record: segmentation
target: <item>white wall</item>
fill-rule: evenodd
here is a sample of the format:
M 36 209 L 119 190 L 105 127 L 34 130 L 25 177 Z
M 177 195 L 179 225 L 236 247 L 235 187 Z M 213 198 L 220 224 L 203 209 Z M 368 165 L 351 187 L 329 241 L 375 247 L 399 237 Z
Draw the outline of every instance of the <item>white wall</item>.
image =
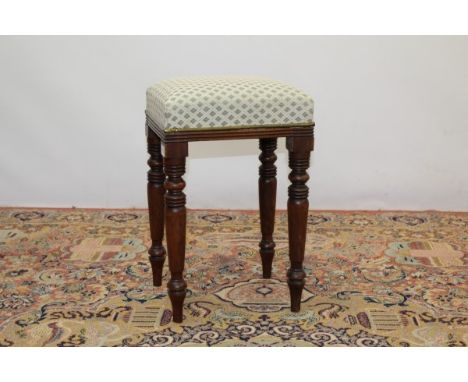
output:
M 0 205 L 23 206 L 140 207 L 146 206 L 145 183 L 146 161 L 144 129 L 145 90 L 147 86 L 167 77 L 197 74 L 249 74 L 269 76 L 296 85 L 312 95 L 316 102 L 316 146 L 310 171 L 311 209 L 425 209 L 468 210 L 468 37 L 164 37 L 0 37 Z M 189 206 L 195 208 L 257 208 L 257 142 L 253 141 L 191 143 L 186 181 Z M 281 139 L 279 153 L 278 205 L 283 209 L 286 205 L 287 169 L 286 152 Z

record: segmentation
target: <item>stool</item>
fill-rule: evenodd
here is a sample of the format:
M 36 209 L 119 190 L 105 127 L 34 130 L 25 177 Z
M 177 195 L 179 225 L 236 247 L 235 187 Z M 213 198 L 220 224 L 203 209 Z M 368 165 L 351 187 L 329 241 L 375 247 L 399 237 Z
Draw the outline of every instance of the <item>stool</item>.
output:
M 163 268 L 166 252 L 162 243 L 165 225 L 170 274 L 168 285 L 168 294 L 172 303 L 173 321 L 179 323 L 183 321 L 183 305 L 187 285 L 183 276 L 185 257 L 186 227 L 186 197 L 184 193 L 185 183 L 183 179 L 189 141 L 202 141 L 244 139 L 259 139 L 260 156 L 259 179 L 259 203 L 261 228 L 260 253 L 263 270 L 263 278 L 270 278 L 275 248 L 273 237 L 277 186 L 275 160 L 278 137 L 285 137 L 290 167 L 287 210 L 290 266 L 287 275 L 291 301 L 291 311 L 298 313 L 305 280 L 303 265 L 307 227 L 308 205 L 308 189 L 307 184 L 310 153 L 313 149 L 313 102 L 311 98 L 299 90 L 280 82 L 264 78 L 237 76 L 207 76 L 166 80 L 148 88 L 146 95 L 146 128 L 149 158 L 148 182 L 147 186 L 151 237 L 152 242 L 149 252 L 154 286 L 161 286 Z M 164 155 L 160 145 L 164 144 Z

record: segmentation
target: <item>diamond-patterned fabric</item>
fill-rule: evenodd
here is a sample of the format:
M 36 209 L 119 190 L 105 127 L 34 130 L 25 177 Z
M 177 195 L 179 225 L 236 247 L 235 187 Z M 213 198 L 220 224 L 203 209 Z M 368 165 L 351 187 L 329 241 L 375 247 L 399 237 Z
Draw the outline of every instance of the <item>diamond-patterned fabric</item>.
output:
M 148 88 L 146 93 L 147 105 L 146 111 L 148 115 L 158 126 L 166 131 L 174 131 L 186 129 L 244 128 L 266 126 L 287 126 L 310 125 L 313 121 L 313 100 L 303 92 L 293 87 L 275 80 L 257 77 L 233 76 L 208 76 L 206 77 L 191 77 L 166 80 Z

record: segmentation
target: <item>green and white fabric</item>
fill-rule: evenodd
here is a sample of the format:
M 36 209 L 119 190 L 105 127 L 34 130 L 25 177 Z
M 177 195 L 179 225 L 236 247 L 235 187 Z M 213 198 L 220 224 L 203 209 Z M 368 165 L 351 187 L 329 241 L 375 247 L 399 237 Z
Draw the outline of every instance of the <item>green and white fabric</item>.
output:
M 146 95 L 147 103 L 146 110 L 149 117 L 161 128 L 167 131 L 175 131 L 185 129 L 241 128 L 268 126 L 288 126 L 309 125 L 313 123 L 313 100 L 303 92 L 293 87 L 278 81 L 257 77 L 233 76 L 207 76 L 205 77 L 191 77 L 166 80 L 148 88 Z

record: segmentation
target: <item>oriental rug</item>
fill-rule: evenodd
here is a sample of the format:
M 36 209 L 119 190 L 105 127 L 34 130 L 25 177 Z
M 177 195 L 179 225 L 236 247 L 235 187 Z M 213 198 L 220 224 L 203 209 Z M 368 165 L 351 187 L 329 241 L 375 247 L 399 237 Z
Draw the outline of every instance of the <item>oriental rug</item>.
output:
M 147 210 L 27 209 L 0 209 L 0 345 L 7 346 L 465 346 L 468 342 L 468 214 L 441 212 L 331 212 L 309 211 L 305 266 L 307 277 L 301 312 L 292 314 L 289 309 L 289 292 L 285 281 L 288 262 L 287 218 L 285 211 L 277 211 L 275 232 L 276 250 L 272 280 L 261 280 L 261 264 L 258 252 L 259 218 L 257 211 L 189 210 L 187 227 L 186 280 L 189 288 L 185 302 L 183 324 L 172 324 L 170 303 L 166 291 L 168 272 L 166 259 L 163 287 L 152 287 L 147 251 L 150 243 Z

